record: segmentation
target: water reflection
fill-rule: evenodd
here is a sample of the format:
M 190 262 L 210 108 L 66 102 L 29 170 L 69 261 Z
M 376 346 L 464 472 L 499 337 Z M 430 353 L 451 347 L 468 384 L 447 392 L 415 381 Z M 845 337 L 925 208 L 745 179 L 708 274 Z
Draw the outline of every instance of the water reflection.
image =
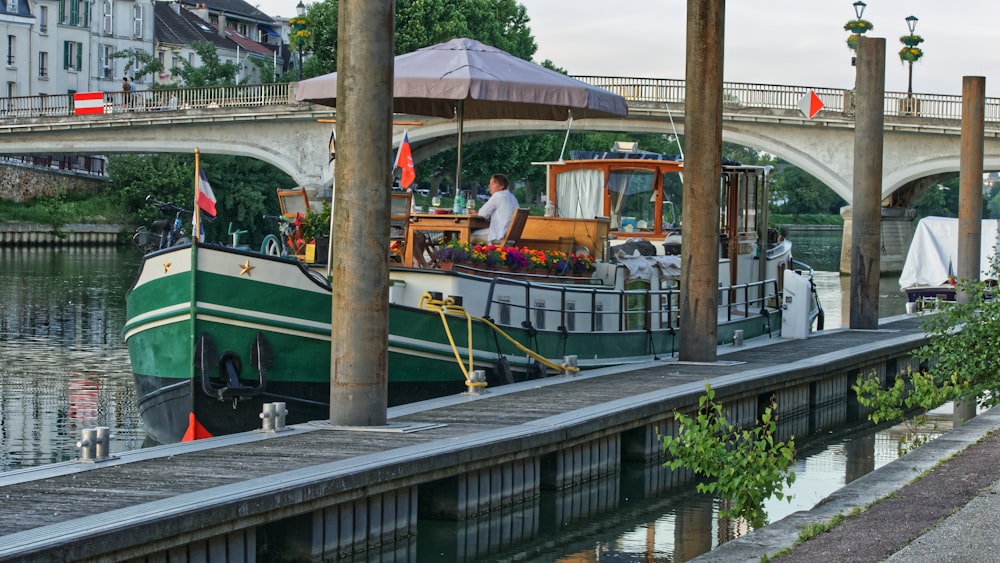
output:
M 730 540 L 747 534 L 751 530 L 743 520 L 719 518 L 719 502 L 711 496 L 696 494 L 690 473 L 670 470 L 658 462 L 624 464 L 620 473 L 560 491 L 543 491 L 540 497 L 480 517 L 462 521 L 419 521 L 415 559 L 411 561 L 688 561 Z M 803 448 L 793 469 L 799 478 L 787 490 L 793 501 L 772 499 L 765 505 L 771 521 L 776 521 L 796 511 L 808 509 L 844 485 L 895 459 L 899 427 L 881 430 L 866 428 Z
M 139 258 L 116 248 L 14 249 L 2 248 L 0 252 L 0 369 L 0 471 L 57 462 L 77 457 L 75 443 L 84 427 L 107 426 L 112 430 L 112 452 L 140 448 L 145 435 L 136 410 L 128 358 L 120 333 L 124 320 L 124 294 L 136 270 Z
M 139 258 L 132 250 L 70 248 L 28 250 L 0 249 L 0 471 L 68 460 L 78 456 L 75 444 L 83 427 L 107 426 L 112 429 L 112 453 L 140 448 L 145 434 L 136 410 L 128 358 L 120 332 L 124 321 L 124 295 L 137 270 Z M 562 491 L 545 491 L 540 497 L 469 522 L 422 522 L 416 538 L 383 547 L 382 555 L 401 561 L 455 560 L 604 561 L 619 560 L 686 561 L 748 531 L 740 521 L 720 521 L 715 499 L 695 493 L 688 475 L 653 464 L 626 464 L 620 473 L 597 482 Z M 868 431 L 837 438 L 811 450 L 800 446 L 796 483 L 792 487 L 793 503 L 773 501 L 766 506 L 771 522 L 814 505 L 831 492 L 897 457 L 897 432 Z M 834 271 L 818 271 L 816 280 L 827 315 L 826 328 L 840 327 L 849 316 L 849 278 Z M 843 425 L 845 405 L 831 404 L 799 419 L 781 419 L 783 433 L 829 433 Z M 893 276 L 881 280 L 880 316 L 902 314 L 906 304 Z M 836 249 L 825 252 L 839 257 L 839 237 Z

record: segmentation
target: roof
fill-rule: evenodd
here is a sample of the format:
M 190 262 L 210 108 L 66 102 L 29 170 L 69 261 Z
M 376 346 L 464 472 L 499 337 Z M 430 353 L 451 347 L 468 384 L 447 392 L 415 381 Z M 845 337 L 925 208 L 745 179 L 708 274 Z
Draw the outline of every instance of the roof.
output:
M 237 16 L 237 19 L 257 23 L 274 24 L 274 18 L 269 16 L 243 0 L 208 0 L 197 2 L 186 0 L 180 0 L 180 3 L 186 8 L 191 8 L 204 3 L 210 13 L 225 13 L 228 18 L 232 19 L 232 16 Z
M 157 42 L 181 45 L 190 45 L 197 41 L 208 41 L 223 49 L 236 50 L 237 44 L 232 40 L 219 36 L 216 28 L 190 11 L 182 8 L 176 12 L 169 3 L 161 2 L 155 2 L 155 13 L 156 21 L 154 35 Z

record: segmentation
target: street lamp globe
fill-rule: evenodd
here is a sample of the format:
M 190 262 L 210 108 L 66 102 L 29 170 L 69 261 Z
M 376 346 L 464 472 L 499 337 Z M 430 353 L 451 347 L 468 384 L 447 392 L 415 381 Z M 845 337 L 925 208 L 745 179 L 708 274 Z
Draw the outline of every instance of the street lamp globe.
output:
M 304 16 L 306 12 L 306 8 L 302 0 L 300 0 L 297 5 L 296 7 L 296 11 L 299 16 Z
M 867 5 L 864 1 L 859 0 L 853 3 L 853 4 L 856 15 L 856 19 L 862 19 L 864 11 Z
M 915 27 L 918 21 L 918 18 L 912 15 L 911 15 L 907 17 L 906 16 L 905 20 L 907 24 L 909 31 L 911 35 L 915 33 Z

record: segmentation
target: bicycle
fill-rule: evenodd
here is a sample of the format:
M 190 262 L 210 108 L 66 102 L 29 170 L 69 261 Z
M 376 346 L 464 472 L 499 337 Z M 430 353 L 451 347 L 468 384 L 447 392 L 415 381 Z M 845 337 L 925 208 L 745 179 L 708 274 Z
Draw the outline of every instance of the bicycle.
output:
M 133 243 L 140 252 L 146 254 L 179 245 L 190 244 L 191 239 L 185 235 L 184 226 L 182 215 L 192 215 L 192 211 L 167 202 L 159 201 L 148 195 L 145 200 L 148 203 L 154 205 L 164 212 L 176 212 L 173 220 L 166 219 L 153 221 L 151 230 L 144 226 L 139 227 L 133 237 Z
M 300 219 L 297 215 L 294 221 L 285 216 L 267 215 L 262 215 L 263 219 L 277 222 L 280 235 L 270 234 L 266 235 L 260 247 L 260 252 L 267 255 L 288 257 L 304 254 L 306 243 L 301 234 Z

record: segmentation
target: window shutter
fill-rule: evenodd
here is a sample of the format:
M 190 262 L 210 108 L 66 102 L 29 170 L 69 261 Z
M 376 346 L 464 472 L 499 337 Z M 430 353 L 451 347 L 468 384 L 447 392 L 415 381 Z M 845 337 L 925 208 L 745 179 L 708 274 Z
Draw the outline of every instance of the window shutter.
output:
M 70 9 L 70 18 L 69 25 L 77 26 L 79 22 L 79 5 L 75 0 L 71 0 Z
M 70 46 L 68 41 L 64 41 L 64 55 L 63 59 L 64 65 L 63 64 L 64 69 L 69 69 L 70 63 Z
M 134 28 L 133 32 L 134 38 L 143 38 L 143 6 L 136 4 L 134 7 Z
M 65 0 L 59 0 L 58 7 L 58 23 L 65 23 Z

